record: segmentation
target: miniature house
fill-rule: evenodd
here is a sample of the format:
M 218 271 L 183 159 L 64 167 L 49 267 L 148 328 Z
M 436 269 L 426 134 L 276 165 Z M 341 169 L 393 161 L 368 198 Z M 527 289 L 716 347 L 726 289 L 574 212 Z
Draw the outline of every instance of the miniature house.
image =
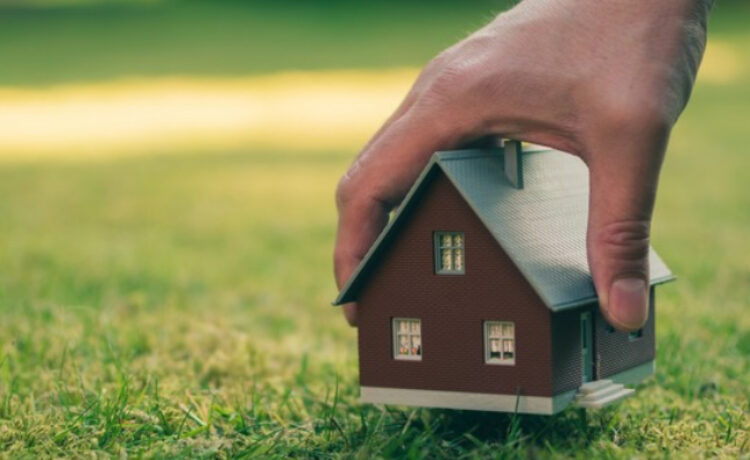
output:
M 653 249 L 650 254 L 650 316 L 643 329 L 629 334 L 612 329 L 601 316 L 586 257 L 586 229 L 588 209 L 588 171 L 581 159 L 559 151 L 535 147 L 522 152 L 518 142 L 505 142 L 505 147 L 437 152 L 409 192 L 402 205 L 340 293 L 334 304 L 357 301 L 361 396 L 362 402 L 544 414 L 555 414 L 573 402 L 584 407 L 598 407 L 621 399 L 634 391 L 623 387 L 639 381 L 655 371 L 654 286 L 674 278 Z

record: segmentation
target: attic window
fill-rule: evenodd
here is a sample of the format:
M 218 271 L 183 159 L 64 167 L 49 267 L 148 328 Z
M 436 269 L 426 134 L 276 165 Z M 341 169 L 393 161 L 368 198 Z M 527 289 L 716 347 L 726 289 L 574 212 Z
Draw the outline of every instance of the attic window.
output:
M 465 265 L 464 260 L 464 234 L 461 232 L 434 232 L 435 273 L 440 274 L 463 274 Z
M 405 318 L 395 318 L 392 320 L 393 340 L 394 358 L 400 360 L 421 360 L 422 356 L 421 335 L 421 322 L 419 319 Z
M 485 362 L 489 364 L 515 365 L 515 329 L 514 322 L 484 321 L 485 355 Z

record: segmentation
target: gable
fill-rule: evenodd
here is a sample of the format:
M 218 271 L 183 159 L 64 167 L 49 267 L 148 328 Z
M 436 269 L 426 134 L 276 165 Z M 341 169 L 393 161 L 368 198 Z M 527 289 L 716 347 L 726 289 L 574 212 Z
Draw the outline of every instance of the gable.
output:
M 414 206 L 404 212 L 398 227 L 389 241 L 383 243 L 374 261 L 363 276 L 363 286 L 358 290 L 357 301 L 371 300 L 368 304 L 379 305 L 383 303 L 394 302 L 404 305 L 426 304 L 432 308 L 437 305 L 479 308 L 467 300 L 471 298 L 492 304 L 494 309 L 511 301 L 528 306 L 536 305 L 546 314 L 546 308 L 533 289 L 494 238 L 461 196 L 447 177 L 439 168 L 424 181 L 424 189 L 413 198 Z M 439 273 L 435 256 L 435 233 L 456 232 L 462 234 L 464 269 L 460 274 Z M 375 297 L 380 302 L 372 302 Z
M 396 232 L 397 236 L 383 247 L 357 295 L 360 384 L 369 387 L 414 388 L 448 391 L 515 394 L 520 384 L 525 395 L 552 395 L 550 313 L 531 286 L 464 200 L 444 173 L 436 169 L 436 174 L 427 180 L 423 193 L 413 199 L 418 203 L 405 216 Z M 433 254 L 433 232 L 437 229 L 464 233 L 465 270 L 463 275 L 435 274 Z M 512 366 L 486 364 L 485 321 L 512 322 L 516 331 L 514 339 L 521 359 Z M 395 359 L 394 319 L 419 319 L 421 341 L 424 351 L 418 361 Z

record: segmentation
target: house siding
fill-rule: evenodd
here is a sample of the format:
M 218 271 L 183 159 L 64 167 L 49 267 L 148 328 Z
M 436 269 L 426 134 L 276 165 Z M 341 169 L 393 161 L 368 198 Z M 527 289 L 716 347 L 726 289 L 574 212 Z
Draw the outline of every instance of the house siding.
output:
M 643 329 L 643 337 L 631 341 L 626 332 L 608 332 L 608 324 L 599 311 L 598 304 L 592 304 L 578 309 L 560 312 L 553 315 L 551 328 L 552 338 L 553 386 L 555 395 L 578 388 L 582 382 L 580 331 L 580 314 L 585 311 L 593 311 L 594 323 L 594 364 L 595 378 L 600 379 L 606 378 L 655 359 L 655 322 L 654 287 L 650 291 L 650 311 L 649 318 Z
M 542 396 L 553 396 L 550 313 L 525 279 L 442 172 L 434 169 L 420 196 L 416 196 L 394 238 L 383 242 L 386 246 L 365 280 L 358 299 L 360 382 L 362 386 Z M 484 363 L 484 343 L 483 324 L 485 320 L 511 321 L 515 323 L 516 365 L 493 365 Z M 465 234 L 465 275 L 437 275 L 434 270 L 433 235 L 434 231 L 459 231 Z M 400 361 L 393 358 L 391 322 L 393 317 L 420 318 L 423 352 L 421 361 Z
M 628 369 L 655 359 L 655 298 L 654 287 L 650 289 L 650 305 L 649 318 L 643 328 L 643 336 L 631 342 L 627 333 L 618 331 L 611 332 L 607 331 L 607 325 L 606 321 L 596 308 L 595 337 L 596 369 L 598 378 L 605 378 Z

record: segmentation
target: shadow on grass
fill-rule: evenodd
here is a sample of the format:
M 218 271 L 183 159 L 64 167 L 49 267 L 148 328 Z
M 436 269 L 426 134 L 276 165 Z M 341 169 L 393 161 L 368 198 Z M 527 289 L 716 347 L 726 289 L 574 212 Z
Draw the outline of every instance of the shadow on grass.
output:
M 603 437 L 610 438 L 617 418 L 617 411 L 609 409 L 589 413 L 582 409 L 571 408 L 552 416 L 523 415 L 492 412 L 427 409 L 402 410 L 386 408 L 385 410 L 394 421 L 392 441 L 381 447 L 385 456 L 406 454 L 423 453 L 429 450 L 431 454 L 443 457 L 470 453 L 475 454 L 484 452 L 491 455 L 518 454 L 533 457 L 536 450 L 560 452 L 584 449 Z

